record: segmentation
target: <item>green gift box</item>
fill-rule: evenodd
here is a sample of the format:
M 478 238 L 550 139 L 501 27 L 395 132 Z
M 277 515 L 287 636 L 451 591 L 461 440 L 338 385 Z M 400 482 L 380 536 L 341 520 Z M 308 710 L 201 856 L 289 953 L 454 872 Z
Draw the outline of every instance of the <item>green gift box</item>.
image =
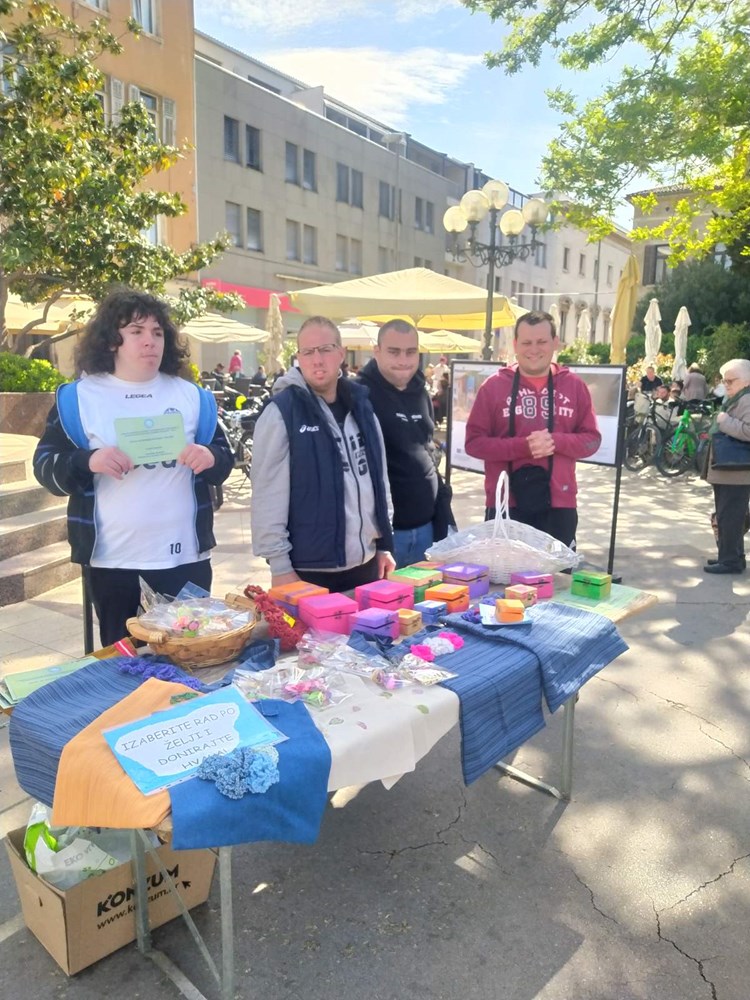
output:
M 612 580 L 611 575 L 603 573 L 587 571 L 575 571 L 572 575 L 571 594 L 598 600 L 610 596 Z
M 436 582 L 436 576 L 439 583 L 442 578 L 441 574 L 431 570 L 409 567 L 404 568 L 392 571 L 388 575 L 388 580 L 396 580 L 401 583 L 407 584 L 414 589 L 414 602 L 418 603 L 425 600 L 425 591 Z

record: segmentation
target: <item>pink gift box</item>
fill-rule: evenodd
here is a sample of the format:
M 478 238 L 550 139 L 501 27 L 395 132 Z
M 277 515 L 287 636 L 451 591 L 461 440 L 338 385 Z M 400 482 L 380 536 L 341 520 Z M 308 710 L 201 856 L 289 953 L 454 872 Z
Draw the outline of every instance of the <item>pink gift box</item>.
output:
M 470 599 L 483 596 L 488 593 L 490 588 L 489 575 L 489 566 L 476 564 L 452 563 L 443 565 L 442 569 L 443 577 L 443 583 L 468 586 Z
M 396 611 L 400 608 L 414 609 L 414 588 L 406 584 L 390 580 L 379 580 L 355 588 L 355 598 L 360 609 L 375 608 L 383 608 L 387 610 Z
M 396 639 L 400 633 L 400 626 L 398 612 L 375 607 L 357 611 L 353 618 L 352 631 L 358 631 L 368 635 L 374 635 Z
M 310 627 L 317 630 L 350 635 L 352 630 L 353 616 L 358 611 L 357 602 L 341 594 L 334 593 L 301 598 L 298 605 L 299 615 L 302 621 Z
M 517 572 L 511 574 L 510 580 L 511 584 L 519 584 L 527 586 L 535 587 L 537 591 L 537 598 L 542 599 L 551 598 L 554 593 L 554 579 L 552 575 L 543 573 L 533 572 Z

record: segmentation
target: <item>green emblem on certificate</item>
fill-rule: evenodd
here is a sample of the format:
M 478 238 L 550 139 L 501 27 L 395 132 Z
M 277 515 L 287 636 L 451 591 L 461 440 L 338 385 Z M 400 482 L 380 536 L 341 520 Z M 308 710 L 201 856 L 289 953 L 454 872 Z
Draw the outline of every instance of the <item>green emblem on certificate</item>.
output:
M 131 458 L 135 465 L 152 464 L 160 462 L 174 461 L 185 447 L 186 443 L 183 418 L 180 413 L 168 413 L 153 416 L 120 418 L 114 420 L 117 447 Z

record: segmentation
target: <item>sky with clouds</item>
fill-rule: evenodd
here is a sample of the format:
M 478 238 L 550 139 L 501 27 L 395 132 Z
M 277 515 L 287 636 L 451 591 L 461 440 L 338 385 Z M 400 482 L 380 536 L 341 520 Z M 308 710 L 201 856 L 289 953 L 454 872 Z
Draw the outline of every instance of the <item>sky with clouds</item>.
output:
M 542 155 L 558 127 L 556 115 L 548 109 L 544 90 L 562 84 L 582 98 L 594 96 L 606 81 L 606 71 L 564 72 L 552 60 L 509 78 L 499 69 L 488 70 L 482 61 L 485 51 L 501 47 L 503 28 L 482 14 L 472 14 L 456 0 L 221 0 L 194 0 L 196 28 L 312 86 L 323 85 L 328 94 L 374 117 L 393 129 L 406 131 L 425 144 L 469 163 L 527 193 L 535 189 Z

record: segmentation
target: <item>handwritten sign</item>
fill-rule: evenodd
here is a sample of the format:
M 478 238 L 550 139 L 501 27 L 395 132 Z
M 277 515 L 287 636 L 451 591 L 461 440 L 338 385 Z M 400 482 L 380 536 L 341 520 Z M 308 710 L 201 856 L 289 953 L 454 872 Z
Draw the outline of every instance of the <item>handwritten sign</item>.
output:
M 191 777 L 205 758 L 214 754 L 227 754 L 240 747 L 257 747 L 283 742 L 287 737 L 274 727 L 236 688 L 229 687 L 205 696 L 184 702 L 172 708 L 108 730 L 102 734 L 123 768 L 142 793 L 149 794 Z

